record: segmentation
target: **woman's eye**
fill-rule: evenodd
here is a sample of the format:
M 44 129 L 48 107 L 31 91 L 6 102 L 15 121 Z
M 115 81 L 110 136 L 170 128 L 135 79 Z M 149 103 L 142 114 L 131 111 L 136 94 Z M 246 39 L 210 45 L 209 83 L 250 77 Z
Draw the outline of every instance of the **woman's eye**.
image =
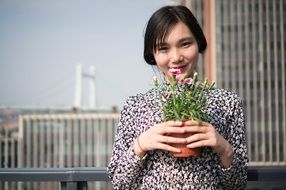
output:
M 158 47 L 157 51 L 160 52 L 167 52 L 168 48 L 164 46 L 160 46 L 162 47 Z
M 191 42 L 184 42 L 184 44 L 183 42 L 181 46 L 184 47 L 189 47 L 191 44 Z

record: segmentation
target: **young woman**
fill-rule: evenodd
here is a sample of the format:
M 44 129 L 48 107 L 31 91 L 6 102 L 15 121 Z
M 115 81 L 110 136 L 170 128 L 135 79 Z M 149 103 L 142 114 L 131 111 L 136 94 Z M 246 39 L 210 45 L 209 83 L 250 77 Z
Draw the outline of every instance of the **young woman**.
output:
M 242 101 L 236 94 L 223 89 L 213 88 L 208 95 L 207 105 L 205 109 L 208 120 L 200 123 L 192 120 L 184 121 L 171 121 L 163 122 L 162 104 L 158 96 L 158 88 L 154 88 L 143 94 L 139 94 L 128 98 L 123 108 L 116 136 L 111 160 L 108 167 L 109 173 L 114 189 L 182 189 L 244 189 L 247 181 L 247 165 L 248 161 L 246 143 L 245 126 Z M 169 69 L 175 69 L 180 70 L 180 74 L 176 76 L 176 80 L 192 77 L 197 68 L 199 53 L 203 53 L 207 45 L 204 35 L 197 21 L 189 9 L 183 6 L 165 6 L 156 11 L 149 20 L 145 31 L 144 58 L 148 64 L 156 66 L 163 74 L 166 82 L 160 87 L 163 92 L 171 77 Z M 172 156 L 169 152 L 181 152 L 178 148 L 171 145 L 175 144 L 186 144 L 191 148 L 201 147 L 201 155 L 197 157 L 177 158 Z M 196 134 L 184 138 L 174 137 L 170 134 L 187 133 L 192 132 Z

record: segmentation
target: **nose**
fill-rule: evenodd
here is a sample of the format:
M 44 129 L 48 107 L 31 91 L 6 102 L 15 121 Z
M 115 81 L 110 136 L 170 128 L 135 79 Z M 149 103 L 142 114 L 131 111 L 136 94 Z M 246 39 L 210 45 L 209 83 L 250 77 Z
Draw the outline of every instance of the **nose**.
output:
M 172 63 L 180 63 L 178 62 L 182 61 L 182 55 L 181 55 L 179 50 L 177 49 L 172 49 L 169 53 L 169 58 Z

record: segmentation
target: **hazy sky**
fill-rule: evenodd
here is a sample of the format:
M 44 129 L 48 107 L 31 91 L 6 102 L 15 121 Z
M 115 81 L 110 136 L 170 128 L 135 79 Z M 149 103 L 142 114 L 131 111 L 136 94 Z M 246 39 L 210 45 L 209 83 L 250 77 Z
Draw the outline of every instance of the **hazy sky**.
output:
M 83 69 L 85 73 L 92 64 L 96 70 L 96 92 L 98 108 L 109 108 L 113 105 L 121 106 L 129 95 L 134 95 L 140 92 L 144 92 L 152 86 L 152 78 L 154 74 L 152 68 L 145 63 L 142 55 L 143 47 L 143 35 L 146 22 L 154 11 L 165 4 L 166 0 L 36 0 L 0 0 L 0 106 L 73 106 L 75 90 L 75 68 L 78 63 L 83 63 Z M 88 80 L 84 79 L 84 105 L 87 105 L 88 97 Z

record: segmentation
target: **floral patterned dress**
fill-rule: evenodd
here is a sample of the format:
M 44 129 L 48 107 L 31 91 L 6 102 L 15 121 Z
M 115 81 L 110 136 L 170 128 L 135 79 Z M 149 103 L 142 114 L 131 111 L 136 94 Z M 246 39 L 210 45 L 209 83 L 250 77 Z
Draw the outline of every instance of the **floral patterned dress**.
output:
M 208 122 L 212 124 L 221 135 L 232 145 L 234 154 L 234 160 L 229 168 L 224 168 L 221 163 L 219 156 L 208 147 L 202 147 L 201 157 L 177 158 L 173 157 L 166 151 L 156 150 L 147 152 L 143 158 L 138 157 L 134 152 L 133 147 L 133 142 L 136 137 L 149 128 L 162 121 L 162 105 L 158 97 L 158 89 L 154 88 L 144 94 L 129 97 L 125 103 L 122 111 L 115 139 L 112 155 L 108 168 L 109 175 L 115 190 L 133 190 L 137 189 L 154 190 L 152 189 L 165 190 L 175 189 L 182 190 L 202 190 L 207 189 L 211 190 L 224 189 L 244 189 L 247 181 L 247 167 L 248 161 L 246 140 L 245 127 L 245 121 L 241 99 L 234 93 L 221 89 L 215 88 L 211 90 L 208 96 L 207 106 L 204 110 L 208 117 Z

